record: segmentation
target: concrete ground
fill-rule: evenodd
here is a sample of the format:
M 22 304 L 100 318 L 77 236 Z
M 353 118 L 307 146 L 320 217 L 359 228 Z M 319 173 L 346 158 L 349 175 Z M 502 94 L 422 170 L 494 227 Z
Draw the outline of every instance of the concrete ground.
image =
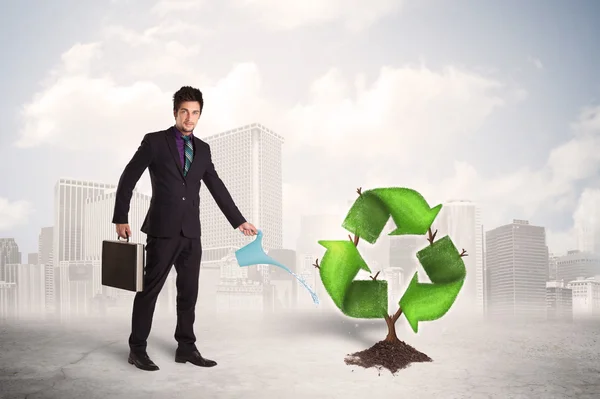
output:
M 91 319 L 62 322 L 26 320 L 2 321 L 0 327 L 0 398 L 118 399 L 183 398 L 466 398 L 600 398 L 600 324 L 535 324 L 514 326 L 465 323 L 422 323 L 418 334 L 413 334 L 402 317 L 398 323 L 398 337 L 433 358 L 433 363 L 415 364 L 393 376 L 389 371 L 348 366 L 343 361 L 347 354 L 365 349 L 386 336 L 386 322 L 351 319 L 339 314 L 318 312 L 263 316 L 197 315 L 196 330 L 199 351 L 219 364 L 210 370 L 174 362 L 175 342 L 173 338 L 175 319 L 174 315 L 156 315 L 147 353 L 161 369 L 155 372 L 142 371 L 127 363 L 129 320 L 127 313 Z

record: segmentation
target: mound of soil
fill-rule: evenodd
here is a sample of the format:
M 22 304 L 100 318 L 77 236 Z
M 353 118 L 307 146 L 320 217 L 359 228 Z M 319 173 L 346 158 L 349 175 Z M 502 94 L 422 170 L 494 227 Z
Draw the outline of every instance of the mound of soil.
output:
M 347 365 L 355 365 L 367 368 L 373 367 L 378 368 L 381 372 L 381 368 L 387 368 L 393 375 L 399 370 L 406 368 L 410 364 L 416 362 L 430 362 L 433 360 L 428 356 L 402 341 L 399 340 L 395 342 L 381 341 L 370 348 L 362 351 L 351 354 L 344 360 Z

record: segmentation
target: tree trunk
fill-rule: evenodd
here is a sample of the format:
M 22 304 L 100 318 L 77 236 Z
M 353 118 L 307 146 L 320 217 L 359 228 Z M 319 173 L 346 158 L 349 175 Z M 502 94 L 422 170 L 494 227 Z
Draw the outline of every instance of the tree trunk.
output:
M 399 340 L 396 333 L 395 326 L 395 320 L 388 316 L 389 317 L 385 317 L 385 320 L 388 327 L 388 333 L 385 339 L 386 342 L 399 342 Z

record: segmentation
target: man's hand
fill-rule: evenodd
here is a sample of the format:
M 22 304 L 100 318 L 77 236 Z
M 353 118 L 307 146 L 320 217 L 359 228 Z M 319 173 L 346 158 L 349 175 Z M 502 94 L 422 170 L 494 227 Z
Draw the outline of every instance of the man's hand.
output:
M 125 239 L 126 239 L 131 236 L 131 232 L 129 224 L 116 224 L 116 231 L 119 237 Z
M 257 228 L 250 223 L 246 222 L 244 223 L 238 227 L 240 229 L 239 230 L 243 232 L 245 236 L 252 236 L 257 234 Z

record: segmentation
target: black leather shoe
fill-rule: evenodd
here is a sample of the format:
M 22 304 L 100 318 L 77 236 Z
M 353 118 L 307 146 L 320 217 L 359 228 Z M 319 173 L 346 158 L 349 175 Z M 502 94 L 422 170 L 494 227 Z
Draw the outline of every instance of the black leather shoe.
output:
M 217 365 L 217 364 L 214 360 L 206 359 L 202 357 L 198 350 L 188 351 L 184 351 L 178 348 L 175 355 L 175 362 L 180 363 L 184 363 L 189 362 L 197 366 L 204 367 L 213 367 Z
M 155 371 L 160 369 L 149 357 L 146 352 L 138 353 L 130 351 L 129 357 L 127 362 L 134 365 L 138 368 L 142 370 L 149 371 Z

